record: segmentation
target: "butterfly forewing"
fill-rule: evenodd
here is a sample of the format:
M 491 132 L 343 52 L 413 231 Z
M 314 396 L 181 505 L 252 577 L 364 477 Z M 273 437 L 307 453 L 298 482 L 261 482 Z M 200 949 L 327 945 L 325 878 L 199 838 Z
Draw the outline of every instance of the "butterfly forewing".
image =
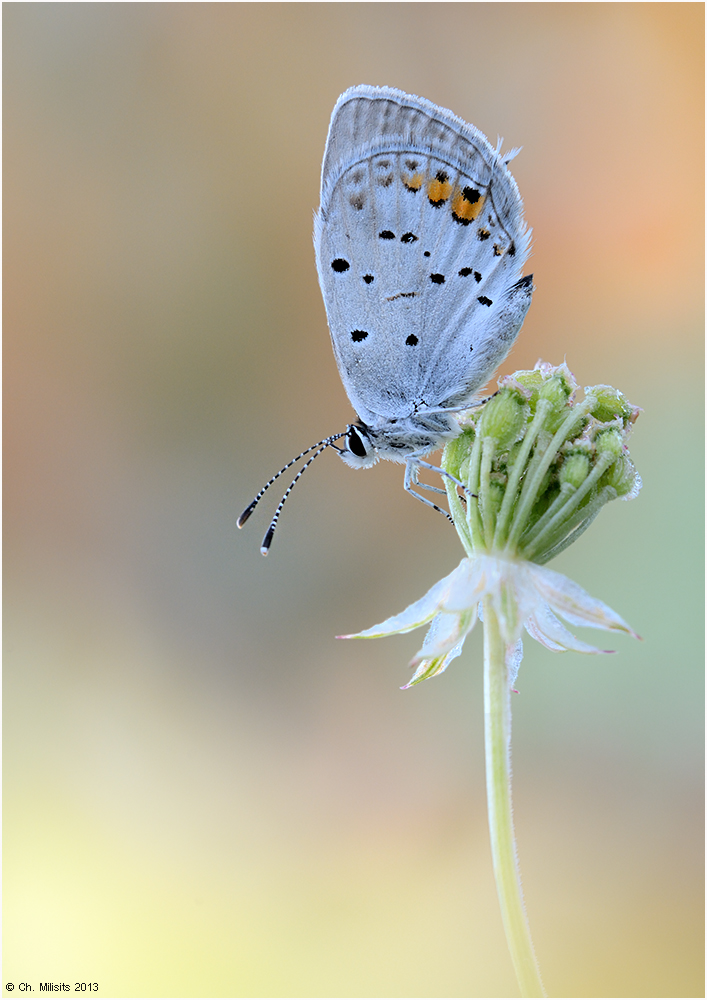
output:
M 344 385 L 356 411 L 366 422 L 376 416 L 400 418 L 418 410 L 456 403 L 484 384 L 514 341 L 530 300 L 508 311 L 508 292 L 519 278 L 529 245 L 520 196 L 505 163 L 480 132 L 432 103 L 388 88 L 357 87 L 341 96 L 333 114 L 323 166 L 321 208 L 314 227 L 317 264 L 336 358 Z

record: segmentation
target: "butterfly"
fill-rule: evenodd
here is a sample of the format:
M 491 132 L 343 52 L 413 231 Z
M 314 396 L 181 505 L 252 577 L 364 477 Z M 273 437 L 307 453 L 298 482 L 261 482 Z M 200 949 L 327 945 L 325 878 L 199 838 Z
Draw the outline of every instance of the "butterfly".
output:
M 342 381 L 358 420 L 302 452 L 267 483 L 237 521 L 242 528 L 267 489 L 291 466 L 310 455 L 281 500 L 260 550 L 267 555 L 283 505 L 304 470 L 328 447 L 334 448 L 349 467 L 366 468 L 383 459 L 405 464 L 404 488 L 430 507 L 441 509 L 414 488 L 443 491 L 417 481 L 420 467 L 441 471 L 424 458 L 460 433 L 455 415 L 468 407 L 513 346 L 533 297 L 533 276 L 520 276 L 530 249 L 530 233 L 524 221 L 522 199 L 507 165 L 518 150 L 502 155 L 477 128 L 427 100 L 392 88 L 360 85 L 343 92 L 333 110 L 323 159 L 320 206 L 314 224 L 315 258 L 335 356 Z

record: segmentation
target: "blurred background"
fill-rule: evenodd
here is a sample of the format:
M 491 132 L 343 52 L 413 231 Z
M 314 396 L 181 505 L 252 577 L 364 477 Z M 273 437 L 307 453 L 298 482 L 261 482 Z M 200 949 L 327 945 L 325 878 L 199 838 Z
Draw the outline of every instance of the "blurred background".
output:
M 395 86 L 427 97 L 523 152 L 512 164 L 534 232 L 535 301 L 503 373 L 565 358 L 581 384 L 612 383 L 644 409 L 631 444 L 645 487 L 636 502 L 611 504 L 581 541 L 553 563 L 632 622 L 645 641 L 616 638 L 616 657 L 558 656 L 528 641 L 514 701 L 515 815 L 527 906 L 548 993 L 568 997 L 702 997 L 702 550 L 703 4 L 692 3 L 5 3 L 4 14 L 5 152 L 5 568 L 5 981 L 98 982 L 99 996 L 352 997 L 517 997 L 495 896 L 485 817 L 480 630 L 444 676 L 402 693 L 421 634 L 351 645 L 334 640 L 400 610 L 458 563 L 462 549 L 448 523 L 404 494 L 399 465 L 354 472 L 327 452 L 291 497 L 268 560 L 258 551 L 276 496 L 238 533 L 234 519 L 266 479 L 297 452 L 353 418 L 335 367 L 314 266 L 311 232 L 328 119 L 339 92 L 356 83 Z

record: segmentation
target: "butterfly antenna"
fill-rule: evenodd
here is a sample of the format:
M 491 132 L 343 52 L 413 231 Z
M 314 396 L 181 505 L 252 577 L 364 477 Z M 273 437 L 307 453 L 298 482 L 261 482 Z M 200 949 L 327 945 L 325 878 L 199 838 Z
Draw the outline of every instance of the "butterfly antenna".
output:
M 265 484 L 253 500 L 237 519 L 237 525 L 239 529 L 243 527 L 270 486 L 286 471 L 314 449 L 327 446 L 341 437 L 347 432 L 341 432 L 341 433 L 327 438 L 311 446 L 289 462 Z
M 317 449 L 314 453 L 301 468 L 285 492 L 276 510 L 271 523 L 263 539 L 260 551 L 263 556 L 267 555 L 274 536 L 275 531 L 281 512 L 288 497 L 304 472 L 314 461 L 317 457 L 325 451 L 327 447 L 332 446 L 332 442 L 343 436 L 346 432 L 342 433 L 323 441 L 313 447 Z

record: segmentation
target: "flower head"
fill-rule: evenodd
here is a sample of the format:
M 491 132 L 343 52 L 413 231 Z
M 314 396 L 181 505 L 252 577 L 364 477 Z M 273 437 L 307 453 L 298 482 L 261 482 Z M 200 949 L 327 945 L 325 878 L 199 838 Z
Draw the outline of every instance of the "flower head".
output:
M 461 435 L 446 446 L 441 467 L 465 487 L 461 496 L 452 480 L 446 483 L 452 517 L 467 555 L 458 567 L 400 614 L 349 638 L 371 638 L 405 632 L 429 623 L 426 639 L 410 665 L 416 670 L 407 687 L 443 672 L 458 653 L 485 606 L 493 610 L 505 645 L 509 680 L 512 684 L 522 657 L 521 630 L 554 651 L 605 652 L 577 639 L 562 622 L 637 635 L 620 616 L 563 575 L 545 568 L 543 564 L 578 538 L 592 522 L 604 504 L 616 498 L 633 499 L 641 484 L 625 444 L 639 412 L 618 390 L 602 385 L 586 388 L 582 401 L 576 401 L 577 383 L 566 365 L 553 367 L 540 361 L 532 371 L 520 371 L 499 381 L 499 392 L 460 418 Z

